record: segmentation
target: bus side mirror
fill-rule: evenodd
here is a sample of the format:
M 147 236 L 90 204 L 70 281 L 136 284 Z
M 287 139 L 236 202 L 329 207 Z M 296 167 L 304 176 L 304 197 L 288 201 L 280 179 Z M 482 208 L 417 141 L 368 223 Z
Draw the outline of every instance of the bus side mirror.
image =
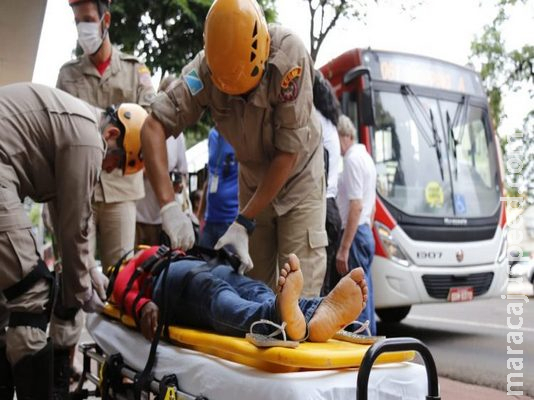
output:
M 362 90 L 357 92 L 358 115 L 359 123 L 368 126 L 375 126 L 374 105 L 374 97 L 372 87 L 372 81 L 369 69 L 362 66 L 358 66 L 350 70 L 344 75 L 343 82 L 344 86 L 347 86 L 360 76 L 363 84 Z M 348 104 L 350 100 L 350 92 L 343 92 L 342 105 L 344 110 L 348 109 Z

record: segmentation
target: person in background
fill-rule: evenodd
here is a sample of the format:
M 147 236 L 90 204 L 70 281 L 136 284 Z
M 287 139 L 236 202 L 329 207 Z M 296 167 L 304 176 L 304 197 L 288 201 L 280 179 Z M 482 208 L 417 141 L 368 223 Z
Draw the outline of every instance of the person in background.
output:
M 145 197 L 136 201 L 136 230 L 135 241 L 136 245 L 156 245 L 162 243 L 162 223 L 157 199 L 148 177 L 144 173 L 143 181 L 145 192 Z M 183 177 L 187 177 L 187 171 L 186 148 L 184 136 L 182 135 L 176 137 L 169 137 L 166 141 L 168 169 L 174 180 L 179 181 L 181 186 L 178 195 L 183 192 Z M 171 74 L 162 79 L 159 86 L 158 91 L 166 90 L 174 81 L 177 78 Z
M 374 216 L 374 210 L 376 198 L 376 170 L 373 160 L 367 151 L 364 145 L 356 143 L 356 130 L 351 120 L 347 116 L 341 115 L 337 127 L 340 139 L 341 153 L 343 157 L 343 170 L 339 182 L 337 199 L 343 226 L 343 231 L 340 245 L 336 257 L 336 267 L 339 279 L 356 267 L 360 266 L 364 269 L 368 288 L 368 301 L 358 320 L 363 323 L 369 320 L 369 328 L 372 335 L 376 335 L 376 323 L 374 307 L 373 290 L 371 271 L 371 266 L 375 250 L 375 245 L 371 226 Z
M 72 9 L 78 33 L 78 43 L 83 51 L 83 55 L 64 64 L 60 70 L 56 86 L 61 89 L 93 105 L 104 109 L 113 104 L 125 102 L 136 103 L 148 109 L 155 96 L 149 69 L 136 57 L 122 52 L 111 44 L 109 33 L 111 15 L 109 10 L 110 0 L 68 0 Z M 134 247 L 136 210 L 135 201 L 144 197 L 143 172 L 125 177 L 103 165 L 103 170 L 94 194 L 93 207 L 94 213 L 92 235 L 92 242 L 99 245 L 99 253 L 104 271 L 124 254 Z
M 314 105 L 318 113 L 322 128 L 325 157 L 325 166 L 327 181 L 326 197 L 327 201 L 326 216 L 326 222 L 325 226 L 328 237 L 328 245 L 326 249 L 327 255 L 327 270 L 321 293 L 322 296 L 327 295 L 331 289 L 335 286 L 338 280 L 336 269 L 336 255 L 341 235 L 341 230 L 342 224 L 336 200 L 338 189 L 338 182 L 341 163 L 341 153 L 338 133 L 336 128 L 341 112 L 339 103 L 336 98 L 332 87 L 329 82 L 325 79 L 320 71 L 316 70 L 313 91 Z
M 81 56 L 64 64 L 61 68 L 58 77 L 56 87 L 94 106 L 104 109 L 115 104 L 127 102 L 139 104 L 147 110 L 155 95 L 149 69 L 136 57 L 124 53 L 112 46 L 109 35 L 109 29 L 111 21 L 110 0 L 67 0 L 72 9 L 78 35 L 78 43 L 83 52 Z M 95 256 L 97 243 L 100 260 L 104 272 L 123 255 L 134 247 L 135 237 L 136 200 L 144 197 L 143 175 L 142 171 L 125 177 L 105 162 L 102 166 L 103 170 L 94 192 L 92 205 L 93 211 L 89 232 L 90 250 L 93 266 L 97 267 Z M 56 366 L 55 371 L 62 376 L 57 376 L 57 387 L 69 381 L 70 370 L 66 366 L 71 352 L 79 339 L 83 325 L 83 315 L 79 313 L 74 320 L 68 321 L 55 320 L 52 324 L 56 348 L 54 360 Z
M 187 127 L 196 124 L 205 111 L 209 111 L 220 134 L 232 145 L 239 163 L 239 215 L 214 247 L 231 247 L 241 261 L 240 271 L 275 288 L 280 267 L 284 265 L 290 253 L 294 252 L 302 261 L 304 280 L 303 296 L 319 295 L 325 276 L 327 235 L 324 226 L 326 206 L 323 152 L 320 123 L 313 109 L 313 61 L 299 37 L 288 29 L 279 25 L 268 26 L 260 6 L 255 0 L 215 0 L 207 14 L 204 32 L 204 49 L 183 69 L 176 85 L 158 96 L 151 106 L 151 115 L 143 127 L 142 136 L 146 169 L 160 203 L 164 229 L 171 239 L 172 246 L 187 249 L 194 244 L 194 232 L 184 223 L 185 217 L 174 200 L 171 183 L 162 161 L 166 137 L 177 134 Z
M 204 221 L 199 244 L 203 247 L 213 248 L 217 242 L 227 230 L 237 216 L 239 207 L 238 200 L 238 164 L 235 158 L 234 150 L 231 146 L 218 132 L 214 127 L 209 133 L 208 144 L 209 157 L 208 164 L 208 181 L 203 189 L 201 206 L 199 211 L 199 215 Z

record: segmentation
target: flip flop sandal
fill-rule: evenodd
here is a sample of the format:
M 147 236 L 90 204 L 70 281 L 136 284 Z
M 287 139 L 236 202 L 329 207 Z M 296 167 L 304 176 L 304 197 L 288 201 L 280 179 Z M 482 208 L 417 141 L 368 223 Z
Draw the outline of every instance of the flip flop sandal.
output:
M 386 338 L 385 336 L 372 336 L 369 327 L 370 321 L 368 320 L 363 323 L 357 320 L 352 322 L 347 325 L 341 330 L 334 334 L 333 339 L 349 342 L 357 344 L 373 344 Z M 347 331 L 344 329 L 351 325 L 360 325 L 360 327 L 353 332 Z M 367 333 L 365 335 L 359 334 L 363 332 Z
M 288 340 L 286 335 L 285 328 L 287 324 L 284 322 L 280 325 L 268 320 L 263 319 L 252 323 L 250 328 L 250 332 L 246 334 L 246 340 L 253 344 L 257 347 L 263 348 L 268 347 L 276 347 L 295 348 L 299 345 L 299 341 Z M 270 325 L 276 328 L 275 331 L 268 335 L 253 332 L 254 327 L 259 324 L 265 324 Z M 282 339 L 275 338 L 280 334 L 282 335 Z M 306 338 L 302 339 L 305 340 Z

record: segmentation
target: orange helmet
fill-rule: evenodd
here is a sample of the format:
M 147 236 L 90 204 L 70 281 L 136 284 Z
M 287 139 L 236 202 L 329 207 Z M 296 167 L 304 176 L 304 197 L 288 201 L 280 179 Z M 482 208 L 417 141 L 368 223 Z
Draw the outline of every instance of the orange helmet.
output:
M 142 159 L 141 148 L 141 129 L 144 122 L 148 115 L 147 111 L 137 104 L 131 103 L 122 103 L 118 107 L 112 106 L 107 108 L 106 113 L 112 123 L 120 128 L 122 134 L 117 142 L 123 153 L 122 167 L 123 175 L 128 175 L 133 174 L 143 169 L 144 164 Z
M 236 95 L 246 93 L 258 85 L 263 75 L 269 54 L 270 38 L 266 21 L 262 10 L 255 0 L 216 0 L 212 5 L 207 15 L 204 30 L 204 44 L 206 61 L 210 71 L 212 81 L 218 89 L 227 94 Z

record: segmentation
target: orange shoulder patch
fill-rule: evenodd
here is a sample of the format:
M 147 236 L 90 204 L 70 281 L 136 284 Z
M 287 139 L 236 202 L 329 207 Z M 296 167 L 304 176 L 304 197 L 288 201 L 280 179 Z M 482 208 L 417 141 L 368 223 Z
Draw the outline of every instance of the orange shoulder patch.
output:
M 150 70 L 144 65 L 143 65 L 138 68 L 138 73 L 141 74 L 146 73 L 150 74 Z
M 297 78 L 301 76 L 302 72 L 302 67 L 298 66 L 293 68 L 287 73 L 286 74 L 282 80 L 281 85 L 282 89 L 287 89 L 292 81 Z
M 150 70 L 145 66 L 144 65 L 138 68 L 139 80 L 140 84 L 147 87 L 151 87 L 152 85 Z

